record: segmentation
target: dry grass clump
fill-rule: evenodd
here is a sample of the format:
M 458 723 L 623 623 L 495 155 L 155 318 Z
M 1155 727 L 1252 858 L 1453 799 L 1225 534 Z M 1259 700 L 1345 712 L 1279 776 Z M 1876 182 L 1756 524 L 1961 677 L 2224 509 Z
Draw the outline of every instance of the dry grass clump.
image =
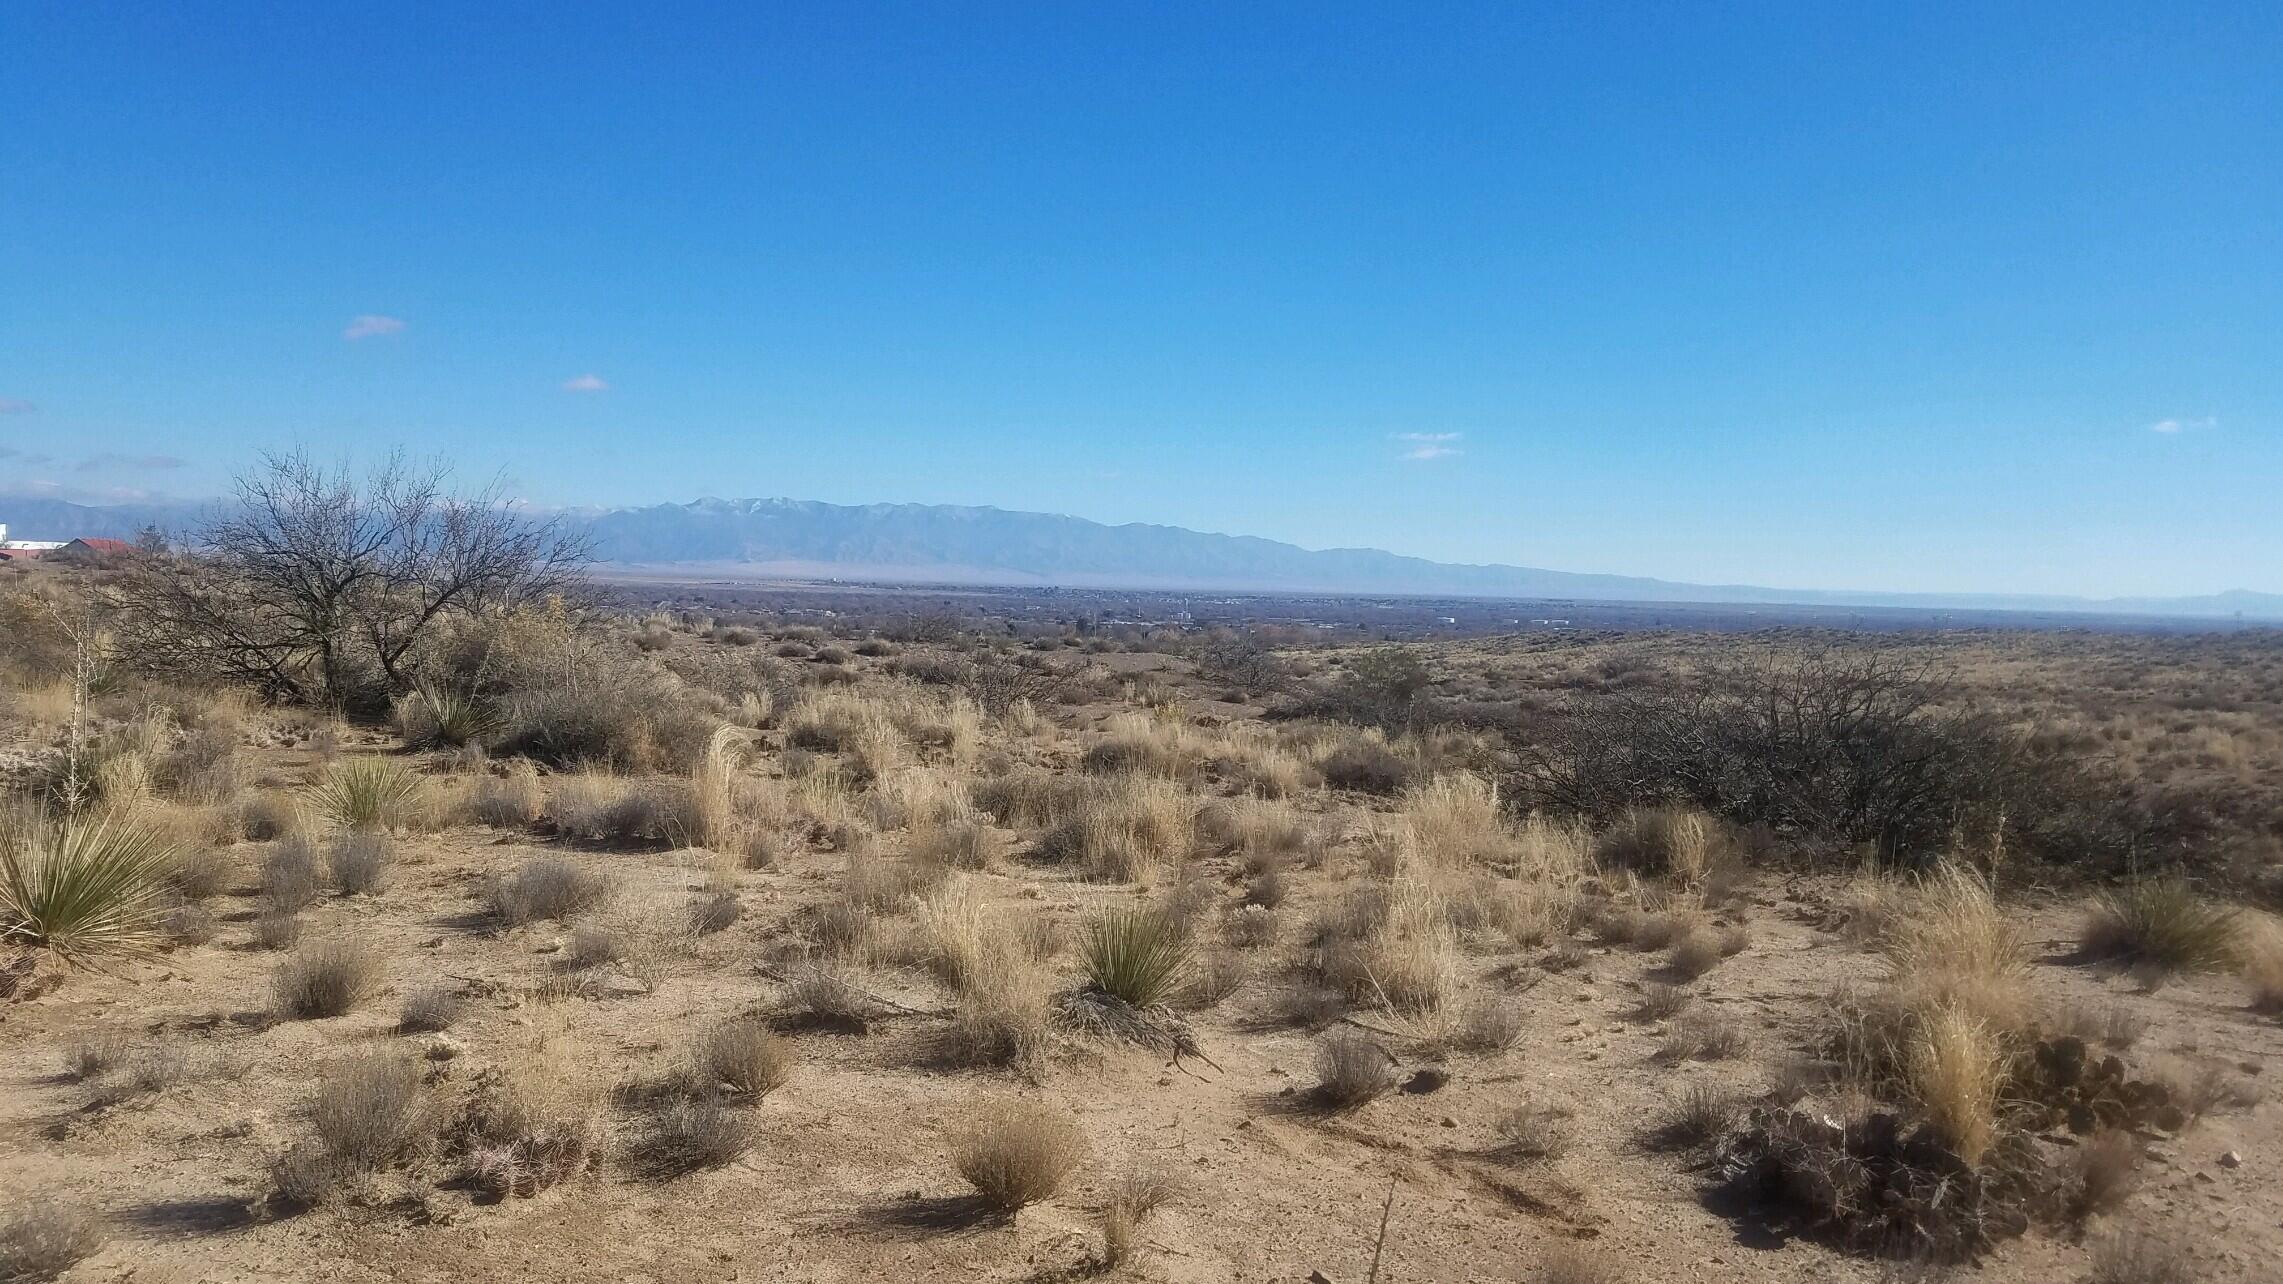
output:
M 2105 1127 L 2078 1145 L 2068 1161 L 2063 1186 L 2070 1216 L 2079 1219 L 2118 1212 L 2139 1184 L 2139 1163 L 2145 1154 L 2141 1141 L 2127 1129 Z
M 948 1053 L 965 1064 L 1010 1065 L 1029 1073 L 1038 1069 L 1051 1045 L 1053 974 L 1022 949 L 1020 942 L 1010 936 L 987 951 L 987 961 L 958 987 L 956 1004 L 945 1036 Z
M 1392 796 L 1402 791 L 1419 771 L 1417 763 L 1389 747 L 1376 731 L 1363 731 L 1341 741 L 1318 761 L 1318 769 L 1326 784 L 1335 789 L 1382 796 Z
M 1110 718 L 1105 737 L 1088 748 L 1079 761 L 1084 772 L 1101 775 L 1128 773 L 1152 776 L 1171 781 L 1191 780 L 1201 764 L 1203 748 L 1195 731 L 1179 721 L 1137 713 L 1122 713 Z
M 1911 1008 L 1953 1007 L 2003 1031 L 2024 1029 L 2035 1017 L 2028 985 L 2031 957 L 2025 933 L 2000 910 L 1988 883 L 1965 866 L 1945 865 L 1914 887 L 1908 908 L 1882 940 L 1898 990 Z
M 2202 1278 L 2190 1257 L 2178 1243 L 2134 1228 L 2123 1228 L 2093 1243 L 2087 1284 L 2195 1284 Z
M 1010 1215 L 1031 1204 L 1050 1198 L 1089 1152 L 1084 1133 L 1066 1111 L 1022 1099 L 1005 1099 L 975 1104 L 953 1131 L 949 1145 L 955 1170 L 975 1190 L 985 1207 Z
M 1396 1087 L 1400 1077 L 1398 1060 L 1376 1041 L 1354 1031 L 1344 1029 L 1334 1031 L 1319 1042 L 1316 1055 L 1316 1098 L 1330 1108 L 1344 1110 L 1357 1109 Z
M 1550 1105 L 1531 1099 L 1525 1099 L 1501 1117 L 1494 1128 L 1498 1141 L 1493 1153 L 1504 1162 L 1515 1163 L 1557 1159 L 1567 1152 L 1571 1141 L 1569 1122 L 1574 1112 L 1565 1107 Z
M 1417 1015 L 1443 1011 L 1463 984 L 1461 957 L 1453 930 L 1436 898 L 1424 885 L 1406 880 L 1389 889 L 1370 887 L 1348 897 L 1333 915 L 1319 924 L 1314 968 L 1323 981 L 1355 999 L 1375 1001 L 1398 1013 Z
M 925 864 L 952 869 L 983 870 L 997 865 L 1002 846 L 998 833 L 989 825 L 978 819 L 966 818 L 913 825 L 907 849 L 910 858 Z
M 2283 1012 L 2283 922 L 2265 915 L 2248 918 L 2243 930 L 2240 947 L 2239 970 L 2250 991 L 2253 1009 L 2268 1013 Z
M 557 778 L 548 809 L 557 831 L 567 837 L 591 843 L 677 846 L 691 841 L 699 827 L 694 797 L 686 782 L 663 780 L 626 781 L 600 772 L 588 771 Z
M 738 1159 L 760 1142 L 761 1125 L 751 1112 L 734 1108 L 714 1094 L 686 1095 L 676 1093 L 664 1101 L 651 1118 L 649 1130 L 628 1155 L 632 1167 L 648 1177 L 665 1178 L 705 1168 L 719 1167 Z
M 1195 951 L 1185 921 L 1161 907 L 1110 911 L 1090 924 L 1080 946 L 1088 987 L 1143 1009 L 1167 1003 L 1187 980 Z
M 901 913 L 940 890 L 952 873 L 946 866 L 920 859 L 896 859 L 859 855 L 850 859 L 844 868 L 841 880 L 841 897 L 848 902 L 876 912 Z
M 1630 809 L 1594 846 L 1594 861 L 1604 867 L 1691 885 L 1703 882 L 1724 854 L 1729 841 L 1719 821 L 1695 809 L 1671 807 Z
M 1689 1085 L 1670 1101 L 1653 1125 L 1649 1138 L 1661 1149 L 1686 1150 L 1709 1146 L 1718 1141 L 1734 1127 L 1742 1111 L 1742 1102 L 1734 1093 L 1705 1082 L 1697 1082 Z
M 420 776 L 390 758 L 362 757 L 334 763 L 308 794 L 309 805 L 317 815 L 344 829 L 380 829 L 400 826 L 425 786 Z
M 1103 1269 L 1114 1269 L 1129 1259 L 1134 1249 L 1134 1238 L 1142 1224 L 1177 1193 L 1178 1186 L 1173 1174 L 1163 1169 L 1149 1168 L 1125 1171 L 1113 1181 L 1102 1208 L 1103 1251 L 1099 1260 Z
M 429 1140 L 428 1115 L 418 1067 L 408 1059 L 386 1052 L 369 1052 L 334 1064 L 323 1077 L 311 1109 L 313 1140 L 289 1151 L 272 1166 L 278 1196 L 289 1205 L 309 1208 L 337 1200 L 376 1170 L 403 1159 Z
M 1222 935 L 1228 944 L 1239 949 L 1260 949 L 1273 945 L 1279 936 L 1281 924 L 1272 908 L 1247 898 L 1248 902 L 1231 910 L 1224 921 Z
M 2159 973 L 2221 971 L 2235 962 L 2242 918 L 2237 910 L 2205 898 L 2181 879 L 2160 878 L 2134 881 L 2098 891 L 2087 910 L 2080 932 L 2081 949 L 2087 957 L 2113 960 Z
M 789 1078 L 794 1061 L 793 1046 L 751 1018 L 738 1018 L 716 1025 L 699 1037 L 689 1052 L 688 1085 L 699 1095 L 717 1092 L 757 1100 L 779 1087 Z
M 306 835 L 295 833 L 281 840 L 264 858 L 259 869 L 259 883 L 265 914 L 291 915 L 316 902 L 322 887 L 316 847 Z
M 1456 1042 L 1460 1049 L 1480 1054 L 1496 1053 L 1509 1049 L 1519 1040 L 1526 1023 L 1525 1013 L 1518 1005 L 1494 996 L 1487 996 L 1468 1005 L 1461 1015 Z
M 972 801 L 1002 825 L 1017 828 L 1036 828 L 1058 823 L 1076 811 L 1096 790 L 1095 782 L 1036 768 L 1023 767 L 979 780 L 971 788 Z
M 494 878 L 485 891 L 489 911 L 505 925 L 516 926 L 539 920 L 561 921 L 593 908 L 609 894 L 610 884 L 606 877 L 588 872 L 560 857 L 532 857 L 510 875 Z
M 818 965 L 794 968 L 785 978 L 780 993 L 780 1021 L 795 1026 L 861 1032 L 868 1031 L 878 1005 L 839 969 Z
M 205 900 L 227 889 L 236 870 L 236 863 L 224 849 L 200 844 L 183 847 L 177 850 L 166 872 L 166 883 L 184 900 L 194 902 Z
M 212 941 L 219 928 L 213 914 L 194 904 L 186 904 L 169 909 L 161 918 L 160 931 L 170 944 L 178 947 L 203 945 Z
M 334 886 L 345 896 L 380 890 L 385 881 L 393 859 L 390 842 L 385 834 L 375 831 L 352 831 L 338 835 L 328 847 L 327 862 Z
M 336 1017 L 351 1011 L 380 985 L 383 965 L 379 955 L 368 946 L 352 938 L 329 938 L 304 945 L 277 967 L 273 975 L 273 992 L 278 1010 L 286 1016 L 305 1019 Z
M 1481 777 L 1465 772 L 1440 774 L 1402 792 L 1399 819 L 1409 835 L 1409 849 L 1430 865 L 1447 866 L 1471 863 L 1504 864 L 1510 857 L 1510 846 L 1495 787 Z
M 79 1037 L 68 1045 L 64 1055 L 65 1073 L 75 1080 L 86 1080 L 101 1076 L 125 1063 L 137 1046 L 123 1034 L 114 1032 Z
M 1303 853 L 1313 837 L 1304 819 L 1288 803 L 1252 798 L 1237 798 L 1216 802 L 1198 811 L 1195 822 L 1199 838 L 1225 852 L 1239 856 L 1247 873 L 1259 873 L 1279 866 Z
M 410 992 L 402 1003 L 397 1029 L 404 1033 L 419 1033 L 438 1032 L 448 1029 L 458 1021 L 464 1005 L 459 992 L 441 987 L 429 987 Z
M 1548 1249 L 1540 1258 L 1531 1284 L 1623 1284 L 1628 1277 L 1624 1269 L 1601 1250 L 1583 1244 L 1562 1242 Z
M 304 925 L 298 914 L 265 912 L 255 918 L 250 940 L 256 948 L 268 951 L 290 949 L 300 940 Z
M 1723 937 L 1717 932 L 1702 925 L 1686 928 L 1670 947 L 1666 960 L 1666 968 L 1676 976 L 1689 980 L 1701 978 L 1720 964 L 1728 955 Z
M 99 1250 L 106 1240 L 101 1222 L 80 1208 L 48 1197 L 26 1197 L 0 1217 L 0 1281 L 40 1284 L 60 1278 L 70 1268 Z
M 1189 797 L 1168 781 L 1132 774 L 1119 774 L 1097 783 L 1041 839 L 1038 850 L 1043 859 L 1077 865 L 1087 878 L 1097 881 L 1140 882 L 1185 859 L 1191 845 L 1193 812 Z
M 1920 1110 L 1951 1150 L 1970 1166 L 1978 1164 L 1996 1139 L 2000 1099 L 2011 1058 L 1999 1032 L 1972 1013 L 1944 1004 L 1919 1013 L 1905 1064 L 1906 1081 Z
M 166 907 L 165 881 L 175 853 L 149 831 L 111 812 L 91 820 L 52 825 L 36 821 L 24 823 L 0 814 L 0 939 L 43 948 L 72 965 L 92 965 L 107 957 L 140 955 L 156 947 Z
M 486 775 L 478 779 L 468 793 L 467 812 L 477 823 L 500 829 L 523 829 L 535 823 L 544 812 L 546 798 L 536 767 L 526 759 L 516 759 L 508 764 L 503 775 Z
M 508 1059 L 503 1069 L 488 1072 L 455 1128 L 455 1142 L 472 1185 L 496 1198 L 530 1197 L 584 1171 L 593 1161 L 599 1146 L 603 1096 L 573 1048 L 543 1037 Z
M 1695 1060 L 1702 1061 L 1727 1060 L 1741 1055 L 1749 1047 L 1744 1031 L 1730 1019 L 1709 1011 L 1698 1010 L 1686 1013 L 1677 1019 L 1656 1052 L 1657 1059 L 1669 1063 Z

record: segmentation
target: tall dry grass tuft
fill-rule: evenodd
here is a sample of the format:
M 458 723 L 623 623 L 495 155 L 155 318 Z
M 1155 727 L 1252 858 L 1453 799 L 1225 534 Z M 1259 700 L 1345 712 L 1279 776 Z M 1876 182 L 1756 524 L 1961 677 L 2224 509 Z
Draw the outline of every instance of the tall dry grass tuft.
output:
M 1698 810 L 1674 807 L 1632 808 L 1596 842 L 1595 860 L 1605 868 L 1669 880 L 1688 886 L 1700 884 L 1709 876 L 1725 850 L 1727 840 L 1720 822 Z
M 691 772 L 690 791 L 692 823 L 689 841 L 695 845 L 727 853 L 737 850 L 744 834 L 738 808 L 737 787 L 739 770 L 750 751 L 751 738 L 742 727 L 724 724 L 714 730 Z
M 1371 887 L 1351 895 L 1336 913 L 1319 924 L 1315 966 L 1324 981 L 1353 999 L 1377 1002 L 1397 1013 L 1415 1017 L 1446 1011 L 1463 984 L 1461 956 L 1455 933 L 1439 900 L 1425 884 L 1406 879 L 1389 888 Z
M 1089 880 L 1110 882 L 1143 882 L 1175 868 L 1187 857 L 1192 840 L 1194 810 L 1189 796 L 1168 781 L 1124 772 L 1096 783 L 1041 839 L 1038 852 L 1047 859 L 1075 864 Z
M 1946 1004 L 1920 1012 L 1906 1061 L 1907 1084 L 1931 1126 L 1967 1165 L 1977 1165 L 1988 1152 L 1997 1135 L 2000 1100 L 2011 1060 L 2000 1032 L 1974 1013 Z
M 2003 913 L 1988 882 L 1968 867 L 1947 863 L 1920 881 L 1909 895 L 1909 905 L 1882 940 L 1895 983 L 1908 1006 L 1918 1009 L 1954 1008 L 2000 1031 L 2022 1030 L 2036 1019 L 2029 987 L 2031 955 L 2026 934 Z
M 2251 1005 L 2257 1010 L 2270 1013 L 2283 1012 L 2283 922 L 2269 915 L 2255 915 L 2245 922 L 2240 946 L 2239 971 L 2250 991 Z
M 2223 970 L 2235 962 L 2243 918 L 2238 910 L 2208 899 L 2178 878 L 2138 879 L 2097 892 L 2087 910 L 2080 934 L 2082 951 L 2089 957 L 2115 960 L 2140 968 L 2163 972 L 2209 972 Z

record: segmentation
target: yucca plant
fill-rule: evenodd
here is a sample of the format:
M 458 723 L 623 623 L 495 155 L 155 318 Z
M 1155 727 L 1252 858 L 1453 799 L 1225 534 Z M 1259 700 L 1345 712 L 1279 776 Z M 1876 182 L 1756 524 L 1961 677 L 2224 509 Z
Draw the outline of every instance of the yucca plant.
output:
M 2107 958 L 2164 971 L 2203 972 L 2223 970 L 2234 962 L 2242 925 L 2241 914 L 2232 907 L 2205 898 L 2186 882 L 2176 878 L 2138 879 L 2098 892 L 2087 912 L 2080 942 L 2087 956 Z
M 309 801 L 316 812 L 344 829 L 383 829 L 397 820 L 422 789 L 422 778 L 389 758 L 367 758 L 348 759 L 331 767 L 313 790 Z
M 1184 923 L 1159 908 L 1112 911 L 1090 925 L 1083 944 L 1083 960 L 1090 988 L 1138 1007 L 1156 1006 L 1168 1000 L 1184 981 L 1193 955 L 1193 945 Z
M 113 812 L 89 820 L 52 825 L 39 821 L 0 828 L 0 939 L 43 947 L 74 966 L 87 966 L 108 956 L 135 955 L 156 946 L 166 905 L 166 880 L 176 855 L 165 839 Z
M 469 695 L 424 685 L 403 699 L 398 708 L 398 724 L 407 741 L 419 747 L 441 746 L 460 747 L 492 735 L 501 725 L 499 717 L 488 705 Z

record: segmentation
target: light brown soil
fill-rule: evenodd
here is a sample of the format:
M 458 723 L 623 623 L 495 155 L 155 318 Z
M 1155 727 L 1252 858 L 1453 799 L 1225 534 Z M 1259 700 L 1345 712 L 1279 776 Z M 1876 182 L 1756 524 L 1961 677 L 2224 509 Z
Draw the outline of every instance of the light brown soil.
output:
M 1112 1174 L 1132 1164 L 1169 1167 L 1182 1184 L 1121 1274 L 1163 1281 L 1365 1280 L 1391 1188 L 1377 1278 L 1388 1281 L 1526 1280 L 1549 1244 L 1589 1241 L 1638 1281 L 1878 1281 L 1885 1267 L 1807 1241 L 1778 1242 L 1706 1205 L 1707 1175 L 1641 1141 L 1665 1102 L 1693 1080 L 1756 1093 L 1785 1054 L 1808 1045 L 1834 984 L 1877 977 L 1880 964 L 1823 927 L 1819 886 L 1765 881 L 1750 894 L 1751 946 L 1697 984 L 1702 1003 L 1750 1032 L 1745 1058 L 1667 1067 L 1652 1059 L 1663 1027 L 1630 1014 L 1658 956 L 1595 947 L 1574 971 L 1540 972 L 1532 955 L 1469 955 L 1477 991 L 1510 990 L 1528 1025 L 1510 1052 L 1448 1058 L 1449 1085 L 1429 1094 L 1394 1093 L 1345 1116 L 1302 1110 L 1317 1036 L 1266 1018 L 1283 977 L 1265 965 L 1239 994 L 1194 1021 L 1215 1069 L 1115 1047 L 1059 1055 L 1036 1088 L 1007 1073 L 940 1070 L 929 1053 L 944 995 L 917 971 L 884 966 L 866 974 L 875 992 L 916 1010 L 858 1035 L 798 1032 L 795 1076 L 760 1107 L 765 1140 L 733 1165 L 660 1182 L 628 1174 L 613 1149 L 596 1171 L 534 1199 L 487 1205 L 450 1186 L 414 1181 L 371 1206 L 263 1217 L 269 1161 L 306 1130 L 300 1116 L 321 1068 L 361 1049 L 433 1042 L 393 1032 L 399 995 L 442 982 L 480 993 L 451 1035 L 465 1054 L 431 1064 L 432 1092 L 445 1101 L 544 1032 L 619 1082 L 660 1072 L 687 1036 L 714 1018 L 769 1007 L 775 987 L 766 974 L 796 905 L 830 896 L 840 858 L 812 851 L 742 877 L 743 918 L 648 992 L 621 977 L 591 997 L 547 1001 L 529 993 L 559 974 L 557 926 L 498 932 L 478 912 L 483 879 L 552 844 L 477 828 L 406 841 L 394 884 L 378 895 L 325 901 L 306 935 L 357 934 L 388 958 L 389 992 L 337 1020 L 272 1021 L 268 983 L 278 956 L 249 947 L 251 896 L 218 898 L 218 938 L 0 1009 L 0 1191 L 60 1194 L 99 1209 L 114 1225 L 109 1245 L 68 1274 L 70 1281 L 399 1280 L 1059 1280 L 1088 1278 L 1099 1235 L 1095 1215 Z M 2283 1254 L 2283 1110 L 2268 1101 L 2157 1141 L 2159 1160 L 2126 1214 L 2189 1245 L 2203 1281 L 2274 1280 Z M 959 1219 L 943 1135 L 977 1095 L 1021 1091 L 1065 1104 L 1084 1124 L 1095 1158 L 1061 1194 L 1004 1225 Z M 2283 1025 L 2247 1012 L 2239 985 L 2226 977 L 2179 982 L 2153 993 L 2063 960 L 2069 917 L 2056 907 L 2034 925 L 2056 941 L 2036 980 L 2051 1001 L 2123 1005 L 2147 1024 L 2132 1060 L 2212 1060 L 2261 1083 L 2283 1065 Z M 100 1031 L 187 1049 L 192 1075 L 157 1094 L 99 1108 L 61 1072 L 67 1046 Z M 1515 1166 L 1493 1157 L 1495 1122 L 1523 1096 L 1573 1110 L 1574 1144 L 1557 1162 Z M 1136 895 L 1020 864 L 974 878 L 995 898 L 1067 913 Z M 701 884 L 701 853 L 568 852 L 620 879 L 622 896 L 683 894 Z M 2042 1231 L 1992 1254 L 1983 1279 L 2072 1280 L 2086 1273 L 2086 1249 Z M 1307 909 L 1357 874 L 1338 852 L 1283 912 L 1288 956 Z M 1201 860 L 1199 870 L 1233 899 L 1228 861 Z

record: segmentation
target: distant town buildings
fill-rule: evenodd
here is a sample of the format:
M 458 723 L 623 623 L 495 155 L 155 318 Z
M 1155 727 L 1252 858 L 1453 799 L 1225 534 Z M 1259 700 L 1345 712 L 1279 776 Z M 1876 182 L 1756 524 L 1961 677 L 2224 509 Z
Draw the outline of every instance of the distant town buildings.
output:
M 0 522 L 0 561 L 30 560 L 52 555 L 74 557 L 101 558 L 132 552 L 132 545 L 125 541 L 106 538 L 88 538 L 65 541 L 30 540 L 12 540 L 7 537 L 8 527 Z

